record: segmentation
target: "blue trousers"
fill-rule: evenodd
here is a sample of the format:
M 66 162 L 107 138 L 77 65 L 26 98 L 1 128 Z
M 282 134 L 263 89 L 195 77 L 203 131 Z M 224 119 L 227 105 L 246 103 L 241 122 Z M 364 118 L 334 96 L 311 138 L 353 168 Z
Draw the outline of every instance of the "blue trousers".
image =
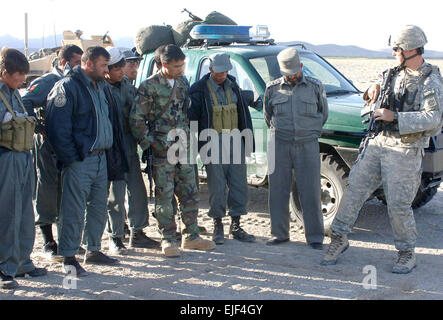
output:
M 62 170 L 62 196 L 59 223 L 59 254 L 63 256 L 74 256 L 78 251 L 82 238 L 82 233 L 84 228 L 83 243 L 88 251 L 97 251 L 101 249 L 101 240 L 106 222 L 106 213 L 108 193 L 107 167 L 105 154 L 88 156 L 82 161 L 77 161 Z
M 14 276 L 18 273 L 25 273 L 35 269 L 30 257 L 34 245 L 35 235 L 34 213 L 32 201 L 35 172 L 30 152 L 17 152 L 9 151 L 0 155 L 0 262 L 0 269 L 5 275 Z

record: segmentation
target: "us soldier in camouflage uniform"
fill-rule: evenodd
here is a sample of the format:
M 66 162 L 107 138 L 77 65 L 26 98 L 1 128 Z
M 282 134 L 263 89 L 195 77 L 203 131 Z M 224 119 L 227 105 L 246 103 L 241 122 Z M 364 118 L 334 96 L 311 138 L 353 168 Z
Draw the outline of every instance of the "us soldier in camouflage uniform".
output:
M 438 68 L 424 61 L 422 57 L 424 46 L 427 42 L 426 36 L 419 27 L 410 25 L 401 31 L 393 43 L 393 53 L 400 65 L 399 71 L 392 77 L 391 88 L 393 88 L 392 105 L 390 109 L 382 108 L 375 111 L 375 121 L 382 121 L 382 131 L 368 142 L 367 146 L 361 153 L 349 176 L 349 183 L 342 200 L 336 217 L 331 227 L 332 231 L 331 242 L 322 262 L 323 265 L 335 264 L 339 255 L 349 247 L 347 236 L 355 222 L 362 205 L 373 192 L 382 184 L 385 191 L 391 225 L 393 230 L 396 250 L 400 251 L 392 272 L 404 274 L 409 273 L 416 266 L 415 247 L 417 235 L 415 222 L 411 205 L 420 184 L 421 166 L 424 149 L 429 145 L 429 137 L 441 131 L 443 104 L 442 80 Z M 368 89 L 365 95 L 373 104 L 383 92 L 380 92 L 380 84 L 375 84 Z M 382 76 L 386 77 L 387 71 Z
M 189 136 L 189 121 L 187 117 L 187 110 L 189 102 L 187 87 L 181 78 L 183 71 L 185 57 L 180 48 L 174 45 L 168 45 L 163 48 L 161 55 L 162 69 L 156 74 L 152 76 L 140 85 L 135 102 L 131 110 L 130 118 L 132 131 L 144 151 L 152 145 L 153 151 L 153 173 L 155 185 L 155 214 L 162 237 L 162 252 L 168 257 L 178 257 L 181 253 L 177 244 L 176 226 L 173 209 L 171 202 L 174 194 L 178 197 L 182 222 L 186 225 L 183 233 L 182 248 L 209 250 L 215 248 L 215 243 L 200 238 L 197 223 L 198 206 L 197 191 L 193 167 L 185 163 L 171 164 L 167 159 L 168 149 L 175 143 L 167 138 L 169 132 L 173 129 L 181 129 Z

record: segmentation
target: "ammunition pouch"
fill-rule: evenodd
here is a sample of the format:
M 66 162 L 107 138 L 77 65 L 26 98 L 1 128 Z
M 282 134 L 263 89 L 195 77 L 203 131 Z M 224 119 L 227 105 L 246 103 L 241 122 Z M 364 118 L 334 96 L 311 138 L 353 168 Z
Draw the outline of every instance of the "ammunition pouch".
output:
M 212 86 L 208 79 L 208 88 L 212 96 L 213 102 L 214 104 L 212 108 L 212 128 L 220 134 L 224 130 L 230 130 L 238 129 L 238 116 L 237 105 L 232 103 L 231 94 L 230 90 L 226 91 L 228 103 L 227 105 L 220 105 L 212 88 Z
M 400 136 L 402 142 L 404 143 L 411 144 L 416 142 L 420 140 L 424 134 L 424 132 L 417 132 L 415 133 L 414 133 L 403 135 Z
M 10 150 L 19 152 L 28 151 L 32 149 L 34 144 L 33 143 L 34 131 L 36 126 L 37 120 L 33 117 L 26 116 L 24 117 L 16 117 L 10 121 L 6 122 L 1 125 L 0 140 L 0 146 L 4 147 Z
M 35 126 L 36 128 L 37 121 L 34 117 L 26 115 L 26 110 L 20 98 L 16 92 L 14 94 L 17 100 L 21 106 L 25 115 L 26 116 L 17 116 L 3 94 L 0 91 L 0 99 L 1 99 L 12 116 L 12 120 L 2 123 L 0 133 L 0 146 L 4 147 L 10 150 L 19 152 L 28 151 L 32 149 L 34 145 L 33 141 Z

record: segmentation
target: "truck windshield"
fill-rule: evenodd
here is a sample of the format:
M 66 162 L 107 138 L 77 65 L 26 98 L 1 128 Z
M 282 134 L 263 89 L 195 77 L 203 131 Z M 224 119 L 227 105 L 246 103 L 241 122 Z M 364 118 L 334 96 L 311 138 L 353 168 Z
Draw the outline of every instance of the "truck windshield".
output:
M 301 52 L 300 55 L 300 59 L 303 64 L 303 73 L 308 76 L 318 79 L 323 83 L 328 96 L 345 94 L 350 93 L 358 93 L 358 92 L 347 79 L 346 79 L 326 62 L 313 53 Z M 251 63 L 257 71 L 265 83 L 268 83 L 282 76 L 280 72 L 276 54 L 268 56 L 249 58 Z

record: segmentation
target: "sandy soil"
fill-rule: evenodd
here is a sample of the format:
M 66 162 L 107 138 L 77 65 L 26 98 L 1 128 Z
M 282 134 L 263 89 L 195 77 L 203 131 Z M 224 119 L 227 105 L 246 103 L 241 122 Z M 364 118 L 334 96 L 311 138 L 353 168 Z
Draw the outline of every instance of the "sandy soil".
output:
M 64 276 L 61 272 L 61 265 L 47 261 L 39 253 L 43 243 L 39 231 L 36 239 L 35 250 L 32 256 L 37 266 L 48 268 L 49 274 L 42 278 L 18 280 L 21 286 L 13 292 L 0 291 L 0 299 L 53 299 L 60 300 L 107 299 L 211 299 L 231 300 L 246 299 L 443 299 L 443 270 L 442 266 L 443 240 L 443 187 L 429 204 L 415 211 L 418 233 L 417 253 L 418 259 L 418 268 L 408 275 L 395 275 L 390 272 L 396 255 L 386 207 L 377 200 L 370 200 L 363 208 L 350 239 L 351 248 L 343 255 L 336 266 L 324 267 L 320 265 L 323 252 L 310 249 L 304 242 L 304 235 L 294 223 L 291 228 L 291 242 L 277 247 L 266 246 L 265 242 L 270 235 L 270 222 L 267 203 L 267 189 L 249 188 L 249 214 L 243 220 L 244 229 L 258 237 L 256 243 L 245 244 L 231 239 L 211 252 L 184 251 L 182 257 L 175 259 L 167 259 L 157 250 L 132 250 L 127 257 L 121 257 L 119 265 L 111 267 L 85 266 L 90 275 L 77 282 L 77 289 L 63 289 Z M 362 90 L 392 60 L 352 59 L 328 59 Z M 211 219 L 207 218 L 208 198 L 206 184 L 201 184 L 199 224 L 212 231 Z M 368 275 L 364 273 L 366 266 L 374 266 L 376 289 L 365 289 L 364 283 L 375 283 L 366 281 Z M 158 239 L 154 218 L 150 218 L 152 225 L 145 229 L 149 236 Z M 225 232 L 228 232 L 230 219 L 224 218 Z M 106 253 L 108 246 L 105 236 L 101 247 Z M 324 241 L 329 244 L 329 237 Z
M 348 58 L 325 58 L 330 63 L 344 75 L 349 79 L 353 81 L 354 85 L 361 91 L 365 91 L 370 84 L 372 82 L 376 79 L 378 75 L 388 68 L 396 66 L 396 59 L 379 59 L 357 58 L 350 59 Z M 425 61 L 438 66 L 443 71 L 443 60 L 439 59 L 430 59 Z

